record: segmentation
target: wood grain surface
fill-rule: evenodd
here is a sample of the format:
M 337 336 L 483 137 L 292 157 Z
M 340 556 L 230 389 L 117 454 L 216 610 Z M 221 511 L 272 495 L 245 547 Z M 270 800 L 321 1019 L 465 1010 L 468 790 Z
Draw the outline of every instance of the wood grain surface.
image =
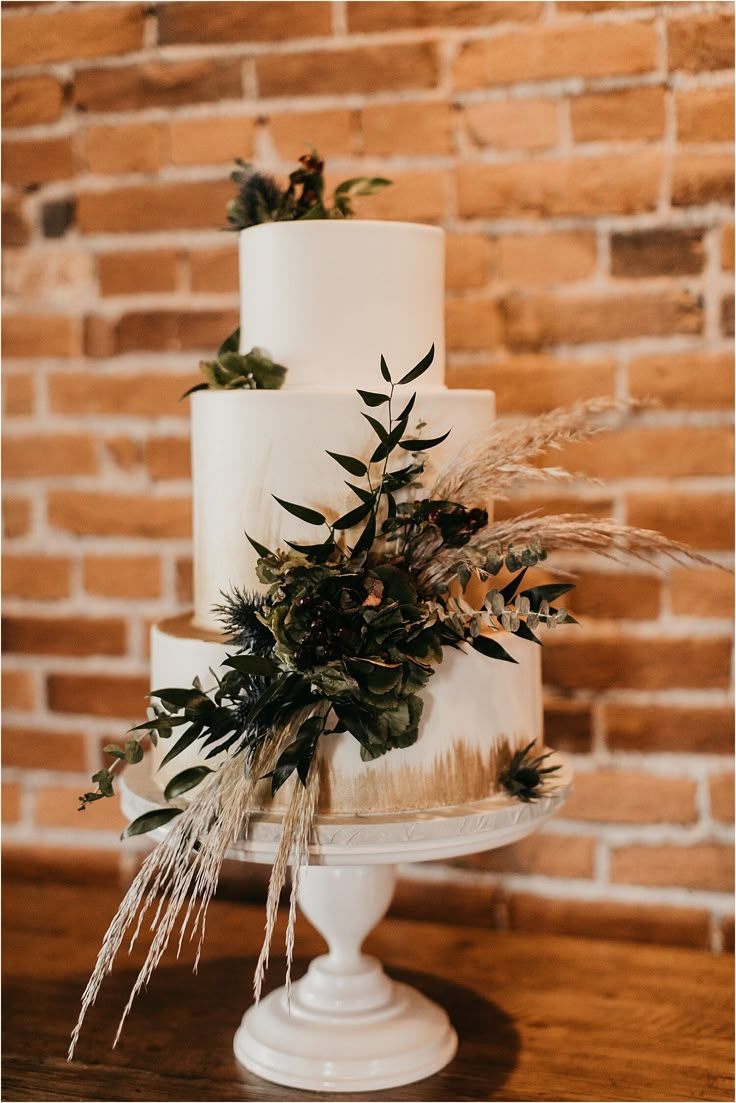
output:
M 326 1097 L 332 1099 L 424 1101 L 509 1100 L 733 1100 L 732 959 L 695 951 L 452 926 L 452 897 L 448 891 L 445 924 L 386 919 L 366 944 L 394 977 L 410 982 L 447 1009 L 461 1039 L 458 1057 L 438 1075 L 401 1089 Z M 146 943 L 118 962 L 87 1020 L 74 1063 L 64 1058 L 83 989 L 107 925 L 120 901 L 119 887 L 8 881 L 4 893 L 3 1100 L 37 1101 L 308 1100 L 320 1097 L 271 1085 L 240 1068 L 232 1053 L 232 1036 L 250 1000 L 250 987 L 264 922 L 263 908 L 217 899 L 211 907 L 205 953 L 197 977 L 190 974 L 192 955 L 188 947 L 179 962 L 169 956 L 135 1007 L 116 1051 L 109 1047 Z M 297 976 L 324 944 L 302 917 L 297 929 Z M 283 922 L 277 930 L 269 979 L 272 987 L 283 982 Z

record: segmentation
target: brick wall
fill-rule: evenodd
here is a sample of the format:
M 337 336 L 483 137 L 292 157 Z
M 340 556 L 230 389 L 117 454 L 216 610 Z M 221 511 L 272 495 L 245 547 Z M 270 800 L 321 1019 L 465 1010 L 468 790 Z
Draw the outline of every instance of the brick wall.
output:
M 601 482 L 514 506 L 583 507 L 686 539 L 726 564 L 732 542 L 731 449 L 733 10 L 724 3 L 497 2 L 335 3 L 5 4 L 3 10 L 4 445 L 4 834 L 8 847 L 37 847 L 47 861 L 115 849 L 122 816 L 111 801 L 78 816 L 74 799 L 108 743 L 141 716 L 147 683 L 146 633 L 152 621 L 185 608 L 190 598 L 190 503 L 187 408 L 175 399 L 237 318 L 236 240 L 220 232 L 231 160 L 238 154 L 285 172 L 307 142 L 318 145 L 335 177 L 367 172 L 391 176 L 396 186 L 360 204 L 361 215 L 436 222 L 448 229 L 448 325 L 450 385 L 495 388 L 501 415 L 532 414 L 589 394 L 654 396 L 661 405 L 564 459 Z M 730 577 L 714 570 L 654 572 L 584 564 L 574 608 L 586 626 L 561 632 L 545 648 L 548 742 L 574 754 L 578 786 L 564 814 L 523 844 L 451 864 L 407 869 L 398 907 L 448 912 L 468 921 L 720 947 L 728 942 L 732 801 Z

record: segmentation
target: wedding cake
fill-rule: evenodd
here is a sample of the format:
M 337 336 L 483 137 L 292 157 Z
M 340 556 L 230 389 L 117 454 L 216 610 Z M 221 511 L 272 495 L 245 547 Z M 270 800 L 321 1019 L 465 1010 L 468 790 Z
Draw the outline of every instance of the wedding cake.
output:
M 375 390 L 382 356 L 390 370 L 403 374 L 434 345 L 434 361 L 418 382 L 412 420 L 433 435 L 452 427 L 448 438 L 430 452 L 421 485 L 430 487 L 434 476 L 468 441 L 488 431 L 494 419 L 494 394 L 487 390 L 447 390 L 444 381 L 444 231 L 434 227 L 398 221 L 309 220 L 258 224 L 240 232 L 240 351 L 259 348 L 289 370 L 281 390 L 201 390 L 191 396 L 194 577 L 194 612 L 164 621 L 151 629 L 152 688 L 190 685 L 196 677 L 209 692 L 233 650 L 215 610 L 231 590 L 265 590 L 256 575 L 257 554 L 245 533 L 274 550 L 294 541 L 313 539 L 315 529 L 283 510 L 275 499 L 307 503 L 334 519 L 356 504 L 342 472 L 327 451 L 368 459 L 373 448 L 370 425 L 362 416 L 356 389 Z M 347 731 L 322 736 L 318 809 L 321 813 L 364 814 L 432 808 L 480 800 L 499 790 L 499 773 L 511 754 L 542 738 L 540 647 L 506 631 L 502 645 L 517 663 L 495 661 L 471 648 L 444 648 L 443 660 L 426 687 L 419 736 L 414 744 L 365 762 L 358 741 Z M 154 750 L 154 776 L 161 789 L 179 772 L 204 760 L 197 742 L 161 768 L 168 747 L 162 740 Z M 296 780 L 294 776 L 272 797 L 269 783 L 258 783 L 256 807 L 283 807 Z

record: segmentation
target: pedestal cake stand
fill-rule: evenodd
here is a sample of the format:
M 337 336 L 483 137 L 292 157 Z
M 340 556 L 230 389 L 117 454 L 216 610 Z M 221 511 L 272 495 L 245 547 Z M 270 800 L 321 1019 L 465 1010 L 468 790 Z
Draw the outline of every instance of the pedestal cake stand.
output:
M 302 871 L 298 902 L 301 910 L 326 940 L 330 952 L 313 960 L 305 976 L 292 985 L 290 1001 L 281 987 L 247 1010 L 233 1040 L 235 1056 L 250 1071 L 277 1084 L 319 1092 L 375 1091 L 411 1083 L 439 1071 L 454 1057 L 458 1038 L 444 1010 L 411 987 L 389 980 L 378 961 L 361 953 L 362 942 L 387 911 L 393 895 L 397 863 L 445 859 L 508 845 L 532 833 L 558 809 L 570 792 L 573 773 L 564 758 L 555 752 L 548 762 L 561 767 L 547 784 L 548 794 L 529 804 L 501 793 L 477 803 L 406 814 L 319 817 L 308 865 Z M 252 816 L 247 838 L 238 841 L 228 856 L 238 860 L 271 863 L 276 855 L 281 827 L 279 816 L 263 814 Z M 130 819 L 162 805 L 161 795 L 151 779 L 149 762 L 127 769 L 121 790 L 123 810 Z M 162 828 L 152 838 L 162 838 Z

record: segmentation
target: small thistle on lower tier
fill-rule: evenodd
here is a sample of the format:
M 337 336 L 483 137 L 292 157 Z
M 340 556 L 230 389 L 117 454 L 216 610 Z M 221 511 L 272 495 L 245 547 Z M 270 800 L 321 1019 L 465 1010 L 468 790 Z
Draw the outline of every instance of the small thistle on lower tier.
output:
M 560 764 L 542 768 L 541 764 L 550 757 L 551 751 L 533 758 L 528 756 L 534 745 L 534 740 L 524 748 L 515 752 L 507 769 L 499 777 L 500 783 L 510 795 L 516 797 L 524 802 L 531 802 L 545 795 L 542 788 L 546 776 L 560 769 Z

